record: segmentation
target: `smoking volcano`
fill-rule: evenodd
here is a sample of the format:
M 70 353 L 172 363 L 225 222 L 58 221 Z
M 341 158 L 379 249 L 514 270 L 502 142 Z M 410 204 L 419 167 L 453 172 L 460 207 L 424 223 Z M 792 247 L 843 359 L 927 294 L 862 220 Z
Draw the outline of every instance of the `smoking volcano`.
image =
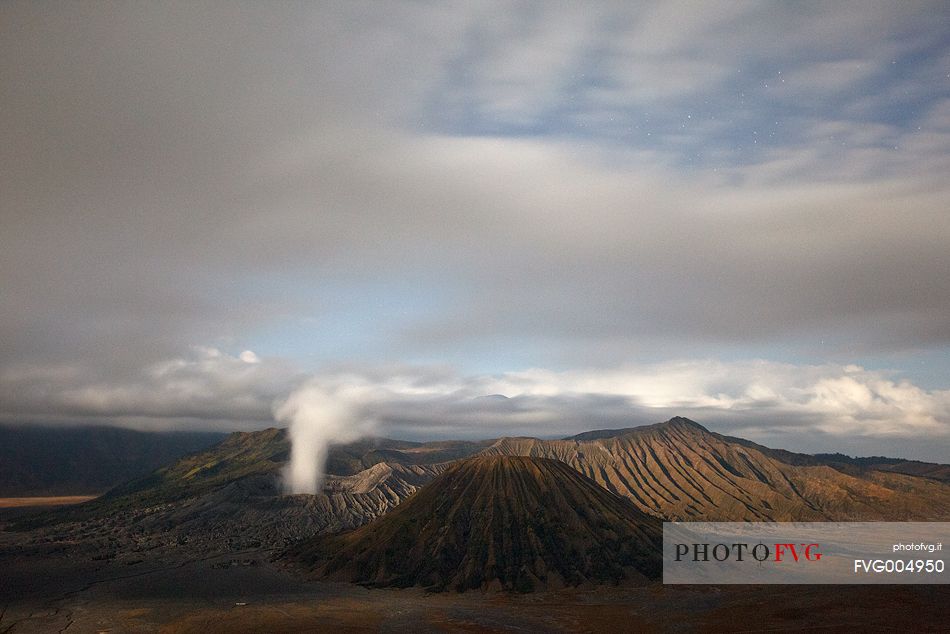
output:
M 368 390 L 360 384 L 345 386 L 325 386 L 312 381 L 291 393 L 285 401 L 275 405 L 274 414 L 276 420 L 287 423 L 291 444 L 290 460 L 283 472 L 285 490 L 291 493 L 315 494 L 321 492 L 325 478 L 325 466 L 330 446 L 352 442 L 372 433 L 375 423 L 374 419 L 362 410 L 368 398 Z

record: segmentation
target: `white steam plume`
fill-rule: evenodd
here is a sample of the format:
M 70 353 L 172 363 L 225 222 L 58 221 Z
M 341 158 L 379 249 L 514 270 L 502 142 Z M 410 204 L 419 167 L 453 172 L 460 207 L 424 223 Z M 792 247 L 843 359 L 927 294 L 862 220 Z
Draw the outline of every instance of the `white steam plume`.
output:
M 927 438 L 927 454 L 944 463 L 950 430 L 950 390 L 927 390 L 885 372 L 835 364 L 799 366 L 758 360 L 729 362 L 690 360 L 647 365 L 556 372 L 537 368 L 498 375 L 464 376 L 448 371 L 406 367 L 384 370 L 318 375 L 274 408 L 275 418 L 288 426 L 292 443 L 291 461 L 285 472 L 285 485 L 293 493 L 319 493 L 329 444 L 348 443 L 375 432 L 378 424 L 399 435 L 483 438 L 495 435 L 567 435 L 593 428 L 632 426 L 679 414 L 719 423 L 719 429 L 767 443 L 768 439 L 787 442 L 791 433 L 804 440 L 816 433 L 836 436 L 844 443 L 838 447 L 859 446 L 858 438 Z M 888 445 L 881 440 L 876 451 L 885 451 Z M 817 447 L 800 443 L 800 448 L 814 451 Z M 242 362 L 241 368 L 256 367 Z
M 287 424 L 291 442 L 291 452 L 290 461 L 283 471 L 285 488 L 291 493 L 316 494 L 322 490 L 327 455 L 330 444 L 351 442 L 374 432 L 375 422 L 365 411 L 364 404 L 368 399 L 371 390 L 361 386 L 334 387 L 312 382 L 292 392 L 287 399 L 275 406 L 274 415 L 277 420 Z

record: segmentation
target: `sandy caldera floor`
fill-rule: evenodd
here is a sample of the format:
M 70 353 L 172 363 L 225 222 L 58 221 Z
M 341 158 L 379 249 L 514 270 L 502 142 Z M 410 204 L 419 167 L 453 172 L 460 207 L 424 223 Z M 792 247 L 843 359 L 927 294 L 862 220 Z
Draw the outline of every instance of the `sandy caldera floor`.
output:
M 341 583 L 305 582 L 269 562 L 267 552 L 247 552 L 191 561 L 165 562 L 147 561 L 131 566 L 91 569 L 66 561 L 7 560 L 0 589 L 0 634 L 39 632 L 161 632 L 165 633 L 264 632 L 465 632 L 486 631 L 509 632 L 728 631 L 763 632 L 788 631 L 947 631 L 950 626 L 950 591 L 948 586 L 693 586 L 602 587 L 520 595 L 484 594 L 479 592 L 431 594 L 418 589 L 369 589 Z

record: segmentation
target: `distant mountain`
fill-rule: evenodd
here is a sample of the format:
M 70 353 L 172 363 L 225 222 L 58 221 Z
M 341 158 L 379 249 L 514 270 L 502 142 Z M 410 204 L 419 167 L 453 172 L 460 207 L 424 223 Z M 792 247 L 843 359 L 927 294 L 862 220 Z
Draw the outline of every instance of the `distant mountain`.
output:
M 729 436 L 720 436 L 726 441 L 755 449 L 781 462 L 798 466 L 813 466 L 826 465 L 851 475 L 860 475 L 870 471 L 884 471 L 929 478 L 950 484 L 950 465 L 879 456 L 869 457 L 852 457 L 839 453 L 802 454 L 780 449 L 769 448 L 745 439 Z
M 261 431 L 232 433 L 216 444 L 201 451 L 181 458 L 149 474 L 116 487 L 103 496 L 103 502 L 113 504 L 121 500 L 133 505 L 150 505 L 197 496 L 251 476 L 276 475 L 289 458 L 290 447 L 285 430 L 270 428 Z
M 612 429 L 593 430 L 577 434 L 563 439 L 567 441 L 589 441 L 615 437 L 624 435 L 633 432 L 640 428 L 634 427 L 630 428 Z
M 72 427 L 0 426 L 0 497 L 99 494 L 119 484 L 148 473 L 189 453 L 211 446 L 226 437 L 225 433 L 205 432 L 144 432 L 108 427 Z
M 839 453 L 837 454 L 817 454 L 815 458 L 825 464 L 844 470 L 849 465 L 864 469 L 893 472 L 934 479 L 946 483 L 950 483 L 950 465 L 884 457 L 880 456 L 866 457 L 851 457 Z
M 457 462 L 391 512 L 364 527 L 348 533 L 316 537 L 292 546 L 283 557 L 305 567 L 317 576 L 378 586 L 422 586 L 434 590 L 496 589 L 525 591 L 585 583 L 615 583 L 628 579 L 642 580 L 659 578 L 662 534 L 660 521 L 640 511 L 627 500 L 607 491 L 559 460 L 502 456 L 479 456 Z
M 796 521 L 818 520 L 950 520 L 950 486 L 934 479 L 914 476 L 859 463 L 833 466 L 825 459 L 763 447 L 752 442 L 717 434 L 686 418 L 674 418 L 662 424 L 621 430 L 592 432 L 561 440 L 542 440 L 531 438 L 502 438 L 485 450 L 485 454 L 547 457 L 562 460 L 607 489 L 632 500 L 642 511 L 671 520 L 743 521 L 748 520 Z
M 331 447 L 328 457 L 326 468 L 327 473 L 333 476 L 344 476 L 353 475 L 382 462 L 406 466 L 447 462 L 470 456 L 490 445 L 494 441 L 438 441 L 422 443 L 378 438 L 368 438 L 350 443 Z

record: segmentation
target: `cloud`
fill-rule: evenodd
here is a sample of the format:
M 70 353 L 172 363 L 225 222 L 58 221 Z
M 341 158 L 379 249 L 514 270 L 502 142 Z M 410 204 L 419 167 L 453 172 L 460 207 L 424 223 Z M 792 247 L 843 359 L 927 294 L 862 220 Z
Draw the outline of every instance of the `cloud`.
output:
M 498 437 L 503 435 L 564 436 L 596 428 L 614 428 L 653 423 L 677 415 L 691 416 L 715 430 L 801 450 L 834 451 L 858 448 L 886 455 L 891 442 L 902 442 L 919 456 L 940 459 L 950 442 L 950 390 L 926 390 L 894 374 L 850 365 L 798 365 L 765 361 L 688 360 L 581 370 L 530 369 L 491 375 L 463 375 L 449 368 L 415 366 L 330 368 L 311 375 L 264 358 L 253 365 L 212 348 L 196 348 L 190 358 L 171 359 L 151 366 L 132 380 L 107 384 L 89 380 L 81 371 L 59 368 L 6 371 L 0 378 L 1 420 L 93 420 L 110 424 L 141 426 L 143 417 L 160 426 L 182 428 L 259 428 L 273 424 L 271 415 L 301 441 L 298 458 L 309 465 L 333 442 L 346 442 L 370 433 L 413 439 Z M 312 490 L 320 469 L 287 473 L 293 491 Z M 21 389 L 41 382 L 47 387 L 42 391 Z M 825 444 L 815 443 L 814 437 L 826 438 Z
M 246 350 L 241 352 L 239 356 L 240 360 L 246 363 L 253 364 L 260 363 L 260 359 L 252 350 Z
M 949 224 L 950 131 L 945 86 L 948 46 L 939 25 L 948 10 L 941 2 L 899 8 L 886 3 L 813 7 L 735 3 L 603 5 L 577 12 L 546 6 L 390 4 L 282 5 L 129 6 L 119 9 L 10 3 L 0 5 L 0 55 L 9 60 L 0 83 L 0 222 L 0 385 L 5 420 L 237 421 L 242 427 L 266 423 L 273 401 L 291 392 L 309 369 L 336 364 L 445 364 L 465 376 L 503 376 L 517 368 L 640 367 L 648 360 L 764 357 L 802 367 L 841 367 L 865 357 L 913 371 L 915 354 L 950 347 Z M 856 433 L 883 434 L 890 414 L 898 428 L 938 434 L 908 407 L 916 399 L 939 422 L 941 393 L 833 372 L 807 405 L 793 399 L 790 384 L 772 387 L 782 398 L 771 414 L 848 428 L 838 403 L 857 403 Z M 645 422 L 662 411 L 658 396 L 583 392 L 587 397 L 517 395 L 476 412 L 452 401 L 429 401 L 478 429 L 479 421 L 553 421 L 577 404 L 575 420 L 619 421 L 624 407 L 643 408 Z M 436 429 L 437 423 L 403 398 L 393 416 L 406 429 Z M 748 419 L 753 411 L 712 402 L 709 409 Z M 191 349 L 196 341 L 222 351 L 216 358 Z M 946 383 L 944 366 L 928 381 Z
M 735 415 L 737 428 L 747 424 L 750 414 L 761 419 L 760 425 L 768 427 L 770 418 L 786 420 L 796 417 L 802 427 L 840 436 L 855 434 L 869 436 L 928 434 L 944 436 L 949 432 L 950 390 L 925 391 L 904 380 L 896 380 L 882 372 L 866 370 L 857 366 L 800 366 L 762 361 L 737 362 L 683 361 L 616 368 L 611 370 L 555 371 L 536 369 L 508 373 L 495 377 L 465 377 L 440 385 L 434 395 L 436 401 L 453 394 L 453 404 L 469 402 L 473 409 L 507 413 L 514 404 L 534 403 L 535 422 L 546 420 L 554 432 L 583 429 L 590 425 L 584 412 L 588 399 L 607 399 L 599 405 L 612 404 L 615 423 L 633 411 L 654 410 L 676 412 L 716 411 L 718 421 Z M 504 396 L 505 400 L 477 400 L 488 393 Z
M 89 422 L 145 428 L 251 429 L 268 426 L 272 421 L 271 404 L 302 379 L 301 371 L 285 361 L 265 359 L 249 362 L 211 347 L 194 347 L 188 356 L 161 360 L 122 377 L 100 374 L 96 367 L 77 365 L 16 365 L 0 370 L 0 420 L 7 422 L 27 421 L 72 423 Z
M 727 363 L 714 361 L 684 361 L 618 369 L 610 371 L 558 372 L 535 370 L 507 375 L 497 387 L 532 396 L 555 396 L 561 394 L 592 394 L 602 396 L 624 396 L 633 406 L 653 409 L 695 411 L 714 410 L 720 412 L 719 419 L 733 415 L 745 420 L 750 413 L 767 421 L 772 417 L 780 419 L 798 418 L 802 426 L 830 434 L 845 436 L 852 434 L 872 436 L 927 434 L 942 435 L 949 433 L 950 390 L 927 392 L 904 380 L 895 380 L 882 372 L 869 371 L 857 366 L 801 366 L 761 361 Z M 741 429 L 743 422 L 732 423 Z

